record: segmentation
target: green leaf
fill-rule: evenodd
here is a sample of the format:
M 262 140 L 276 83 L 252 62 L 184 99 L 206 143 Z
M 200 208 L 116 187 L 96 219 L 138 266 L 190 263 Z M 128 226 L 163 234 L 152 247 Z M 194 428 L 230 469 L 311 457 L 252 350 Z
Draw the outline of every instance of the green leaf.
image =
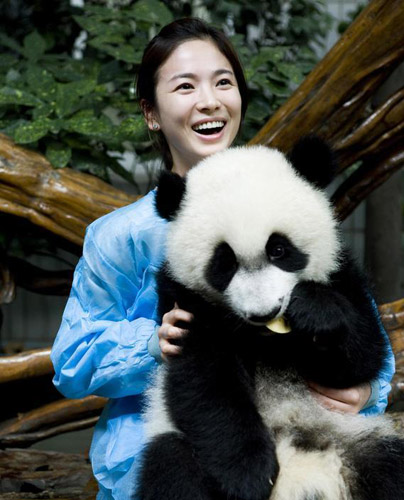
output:
M 128 140 L 135 142 L 145 138 L 147 130 L 145 124 L 144 119 L 141 115 L 135 118 L 133 117 L 125 118 L 116 130 L 115 128 L 114 136 L 121 141 Z
M 139 64 L 141 61 L 142 56 L 142 52 L 136 51 L 132 45 L 124 44 L 118 46 L 106 45 L 101 46 L 103 47 L 96 47 L 104 52 L 119 60 L 130 63 Z M 89 45 L 93 45 L 92 41 L 89 41 Z
M 35 121 L 36 120 L 50 116 L 53 112 L 55 107 L 53 103 L 41 103 L 40 105 L 35 107 L 35 108 L 32 112 L 32 117 Z
M 113 132 L 113 127 L 111 122 L 106 116 L 102 116 L 99 118 L 95 117 L 92 110 L 85 110 L 79 112 L 64 123 L 64 128 L 70 131 L 93 137 L 103 138 L 103 137 L 111 135 Z
M 49 129 L 50 125 L 50 121 L 47 119 L 43 119 L 39 120 L 30 122 L 26 121 L 18 126 L 15 130 L 13 135 L 16 142 L 20 144 L 25 144 L 29 143 L 34 142 L 46 135 Z
M 274 95 L 280 97 L 285 97 L 289 96 L 290 92 L 286 86 L 282 86 L 274 82 L 268 81 L 267 82 L 266 88 Z
M 59 117 L 65 116 L 75 111 L 75 107 L 81 96 L 90 94 L 95 88 L 97 84 L 96 80 L 84 79 L 79 81 L 62 84 L 57 84 L 56 103 L 56 112 Z
M 24 54 L 27 58 L 33 62 L 37 61 L 44 53 L 46 49 L 46 43 L 43 37 L 36 31 L 33 32 L 25 37 L 23 42 L 24 48 Z
M 284 59 L 285 55 L 285 48 L 281 47 L 263 47 L 256 56 L 253 57 L 251 61 L 251 65 L 253 68 L 257 68 L 261 66 L 270 62 L 277 64 Z
M 27 68 L 26 76 L 26 80 L 31 91 L 39 97 L 47 102 L 51 102 L 55 100 L 57 88 L 56 83 L 52 75 L 47 70 L 33 64 L 29 64 Z
M 103 47 L 104 45 L 111 44 L 121 44 L 125 42 L 125 39 L 121 32 L 116 32 L 118 33 L 114 33 L 106 34 L 104 33 L 95 37 L 91 39 L 91 45 L 95 47 Z
M 107 159 L 96 158 L 88 154 L 81 153 L 77 154 L 73 154 L 73 158 L 72 162 L 77 170 L 85 172 L 90 173 L 108 182 L 110 181 L 108 173 L 108 168 L 106 162 Z M 108 159 L 108 163 L 111 161 Z
M 85 11 L 87 15 L 91 16 L 99 21 L 104 20 L 118 20 L 122 18 L 122 12 L 120 8 L 115 10 L 108 7 L 99 6 L 95 5 L 86 5 Z
M 276 66 L 279 71 L 279 72 L 286 76 L 291 82 L 298 84 L 303 80 L 303 75 L 301 71 L 297 66 L 293 64 L 284 63 L 280 63 Z
M 128 15 L 135 18 L 135 20 L 140 21 L 161 25 L 165 25 L 173 21 L 173 15 L 163 3 L 157 0 L 140 0 L 135 3 L 132 9 L 128 11 Z
M 29 106 L 36 106 L 42 103 L 42 101 L 30 93 L 25 91 L 5 86 L 0 89 L 0 105 L 4 105 L 15 104 Z
M 102 35 L 104 31 L 104 24 L 99 22 L 97 18 L 85 16 L 73 16 L 74 20 L 86 31 L 92 35 Z
M 71 148 L 65 144 L 58 142 L 53 142 L 48 145 L 46 149 L 46 154 L 45 152 L 47 158 L 54 167 L 59 168 L 65 167 L 69 162 L 71 158 L 72 152 Z
M 251 102 L 247 110 L 246 119 L 251 122 L 259 122 L 263 125 L 268 118 L 270 113 L 269 105 L 265 102 L 256 100 L 256 101 Z

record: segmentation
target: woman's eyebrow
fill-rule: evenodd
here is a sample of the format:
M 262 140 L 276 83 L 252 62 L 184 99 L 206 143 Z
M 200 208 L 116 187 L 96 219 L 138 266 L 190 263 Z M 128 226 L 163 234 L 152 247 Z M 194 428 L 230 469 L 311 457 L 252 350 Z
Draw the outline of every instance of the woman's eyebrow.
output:
M 169 79 L 169 83 L 170 82 L 176 79 L 185 78 L 196 79 L 197 77 L 198 76 L 193 73 L 181 73 L 175 75 Z M 218 76 L 224 74 L 234 75 L 233 71 L 223 68 L 219 68 L 221 69 L 218 69 L 213 72 L 213 76 Z

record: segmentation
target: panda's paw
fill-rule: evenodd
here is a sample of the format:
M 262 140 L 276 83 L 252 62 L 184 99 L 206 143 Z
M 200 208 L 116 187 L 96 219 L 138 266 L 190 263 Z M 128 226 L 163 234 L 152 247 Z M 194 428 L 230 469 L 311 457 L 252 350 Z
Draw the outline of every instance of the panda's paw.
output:
M 335 342 L 341 341 L 340 336 L 348 333 L 356 321 L 356 316 L 350 301 L 343 295 L 329 286 L 318 283 L 310 282 L 304 282 L 297 285 L 294 290 L 286 315 L 291 325 L 292 330 L 306 332 L 314 335 L 325 336 L 332 336 Z

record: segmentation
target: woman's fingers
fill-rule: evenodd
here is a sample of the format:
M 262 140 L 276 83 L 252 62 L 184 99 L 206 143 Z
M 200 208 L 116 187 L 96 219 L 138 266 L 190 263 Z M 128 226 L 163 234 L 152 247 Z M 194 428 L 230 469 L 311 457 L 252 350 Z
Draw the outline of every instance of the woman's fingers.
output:
M 311 381 L 308 381 L 309 390 L 314 398 L 325 407 L 332 410 L 348 413 L 356 414 L 364 407 L 370 396 L 371 392 L 371 387 L 369 383 L 362 384 L 351 388 L 342 389 L 328 388 L 320 385 Z
M 188 323 L 192 321 L 193 315 L 187 311 L 179 308 L 177 302 L 173 309 L 163 315 L 162 324 L 158 330 L 159 344 L 163 360 L 167 361 L 169 357 L 177 355 L 181 353 L 181 347 L 172 342 L 185 336 L 189 330 L 176 326 L 176 322 L 183 322 Z
M 182 309 L 176 308 L 175 308 L 170 311 L 164 314 L 162 320 L 162 325 L 165 323 L 169 323 L 169 324 L 174 326 L 176 322 L 181 321 L 187 322 L 191 322 L 193 318 L 192 314 Z

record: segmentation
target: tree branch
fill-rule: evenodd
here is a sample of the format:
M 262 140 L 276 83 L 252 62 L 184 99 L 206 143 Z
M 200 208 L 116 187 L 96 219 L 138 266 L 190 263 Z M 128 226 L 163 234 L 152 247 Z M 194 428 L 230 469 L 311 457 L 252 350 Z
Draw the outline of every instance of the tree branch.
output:
M 16 355 L 0 357 L 0 384 L 3 383 L 27 378 L 36 377 L 53 373 L 53 366 L 50 359 L 50 348 L 27 351 Z
M 11 434 L 31 433 L 40 429 L 46 429 L 51 427 L 58 426 L 77 420 L 82 420 L 99 414 L 107 402 L 106 398 L 95 396 L 90 396 L 80 399 L 64 399 L 50 403 L 27 413 L 18 415 L 19 416 L 3 424 L 0 428 L 0 436 L 5 436 Z
M 133 202 L 138 198 L 131 196 L 90 175 L 75 171 L 68 168 L 54 169 L 42 155 L 15 145 L 12 140 L 0 133 L 0 211 L 23 217 L 40 226 L 76 244 L 81 245 L 86 227 L 95 219 L 115 209 Z
M 401 150 L 390 152 L 390 158 L 380 158 L 375 157 L 372 162 L 365 163 L 347 179 L 341 184 L 332 197 L 332 201 L 339 219 L 343 220 L 375 189 L 382 184 L 394 173 L 404 166 L 404 149 Z
M 374 111 L 354 130 L 347 135 L 336 142 L 334 148 L 338 154 L 338 162 L 340 171 L 344 169 L 353 163 L 361 159 L 371 159 L 375 154 L 379 157 L 384 156 L 398 143 L 401 149 L 403 148 L 402 141 L 404 130 L 404 87 L 387 99 L 387 101 Z
M 404 3 L 400 0 L 373 0 L 361 13 L 331 50 L 315 68 L 290 98 L 273 116 L 250 143 L 268 145 L 287 151 L 303 135 L 315 133 L 335 144 L 344 139 L 353 129 L 358 117 L 362 114 L 370 97 L 398 64 L 404 60 L 404 31 L 396 28 L 404 25 Z M 343 149 L 341 141 L 339 150 L 342 154 Z M 402 113 L 400 121 L 404 120 Z
M 30 446 L 35 443 L 45 439 L 48 439 L 57 435 L 70 432 L 75 432 L 93 427 L 98 422 L 99 416 L 95 417 L 79 420 L 44 430 L 40 430 L 35 432 L 16 434 L 0 435 L 0 448 L 20 447 L 23 448 Z

